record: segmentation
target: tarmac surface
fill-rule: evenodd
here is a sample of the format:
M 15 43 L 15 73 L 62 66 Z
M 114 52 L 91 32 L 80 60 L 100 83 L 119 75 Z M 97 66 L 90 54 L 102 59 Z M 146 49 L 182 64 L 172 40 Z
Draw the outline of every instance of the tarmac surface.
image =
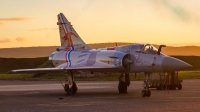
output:
M 70 96 L 66 95 L 60 82 L 58 81 L 6 81 L 0 80 L 0 112 L 11 112 L 9 111 L 18 112 L 26 112 L 49 111 L 53 111 L 76 112 L 110 112 L 129 112 L 138 111 L 136 112 L 145 111 L 151 112 L 170 111 L 179 111 L 183 112 L 196 111 L 196 112 L 200 110 L 200 79 L 194 80 L 183 80 L 183 90 L 161 90 L 151 89 L 151 97 L 142 97 L 141 94 L 143 81 L 132 81 L 130 86 L 129 86 L 127 94 L 119 94 L 117 89 L 118 85 L 118 81 L 77 81 L 79 88 L 75 96 Z

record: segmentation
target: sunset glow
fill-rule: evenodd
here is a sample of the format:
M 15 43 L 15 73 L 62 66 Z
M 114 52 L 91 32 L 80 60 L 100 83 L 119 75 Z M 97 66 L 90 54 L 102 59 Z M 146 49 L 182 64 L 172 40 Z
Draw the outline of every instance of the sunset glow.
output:
M 118 0 L 49 0 L 0 0 L 0 48 L 22 47 L 39 46 L 59 46 L 60 44 L 57 22 L 57 14 L 61 12 L 66 16 L 80 36 L 86 43 L 94 43 L 117 42 L 128 42 L 132 43 L 141 42 L 156 44 L 164 44 L 176 46 L 191 45 L 200 46 L 200 1 L 198 0 L 124 0 L 126 1 Z

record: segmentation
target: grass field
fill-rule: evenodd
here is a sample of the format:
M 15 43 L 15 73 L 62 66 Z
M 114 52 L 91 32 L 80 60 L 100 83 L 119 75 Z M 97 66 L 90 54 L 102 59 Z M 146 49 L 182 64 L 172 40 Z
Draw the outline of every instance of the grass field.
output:
M 56 74 L 45 74 L 41 75 L 27 74 L 0 74 L 0 80 L 37 80 L 35 81 L 40 80 L 65 80 L 67 79 L 66 75 L 63 74 L 63 73 L 60 73 Z M 119 76 L 120 75 L 106 75 L 108 76 L 94 77 L 75 77 L 75 80 L 82 81 L 117 81 Z M 179 72 L 179 78 L 182 79 L 200 79 L 200 72 Z M 130 75 L 130 78 L 133 82 L 133 80 L 144 80 L 145 78 L 145 76 L 143 75 L 137 75 L 136 79 L 134 75 Z
M 179 74 L 179 78 L 184 79 L 200 79 L 200 72 L 180 72 Z
M 193 66 L 194 67 L 190 68 L 189 68 L 185 70 L 191 71 L 196 70 L 200 70 L 200 56 L 171 56 L 174 57 L 183 61 Z

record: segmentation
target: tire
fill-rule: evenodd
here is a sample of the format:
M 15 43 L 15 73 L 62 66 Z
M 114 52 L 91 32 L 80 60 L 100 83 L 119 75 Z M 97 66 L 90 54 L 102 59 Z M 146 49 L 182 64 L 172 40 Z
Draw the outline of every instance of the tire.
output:
M 120 83 L 119 81 L 118 88 L 119 93 L 127 93 L 127 85 L 124 81 L 121 81 Z
M 78 89 L 78 85 L 73 81 L 73 87 L 72 85 L 73 91 L 73 95 L 75 95 Z
M 67 84 L 65 84 L 64 88 L 65 92 L 69 95 L 71 95 L 70 88 L 69 90 L 69 85 Z
M 73 81 L 73 85 L 70 89 L 68 84 L 65 84 L 64 89 L 68 96 L 69 95 L 75 95 L 78 89 L 78 88 L 77 84 Z
M 183 89 L 182 88 L 182 84 L 179 84 L 178 87 L 179 90 Z
M 141 97 L 146 97 L 146 90 L 142 90 L 141 95 L 143 96 Z
M 151 91 L 149 90 L 147 91 L 146 92 L 146 96 L 149 97 L 151 96 Z

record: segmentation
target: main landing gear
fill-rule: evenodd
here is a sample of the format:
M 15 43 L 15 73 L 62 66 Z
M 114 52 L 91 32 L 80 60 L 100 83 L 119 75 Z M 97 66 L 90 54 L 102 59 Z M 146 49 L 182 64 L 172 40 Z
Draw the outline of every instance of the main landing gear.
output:
M 68 83 L 65 84 L 64 87 L 65 92 L 69 95 L 75 95 L 78 89 L 78 87 L 73 78 L 73 72 L 71 71 L 69 71 L 67 75 L 68 75 Z
M 127 93 L 127 88 L 130 84 L 130 78 L 129 73 L 125 73 L 125 81 L 123 81 L 124 74 L 122 72 L 120 76 L 119 75 L 119 80 L 118 89 L 119 93 Z
M 141 93 L 142 97 L 150 97 L 151 95 L 151 91 L 149 90 L 150 82 L 150 73 L 145 73 L 146 78 L 143 85 L 144 87 L 144 91 L 143 89 Z

